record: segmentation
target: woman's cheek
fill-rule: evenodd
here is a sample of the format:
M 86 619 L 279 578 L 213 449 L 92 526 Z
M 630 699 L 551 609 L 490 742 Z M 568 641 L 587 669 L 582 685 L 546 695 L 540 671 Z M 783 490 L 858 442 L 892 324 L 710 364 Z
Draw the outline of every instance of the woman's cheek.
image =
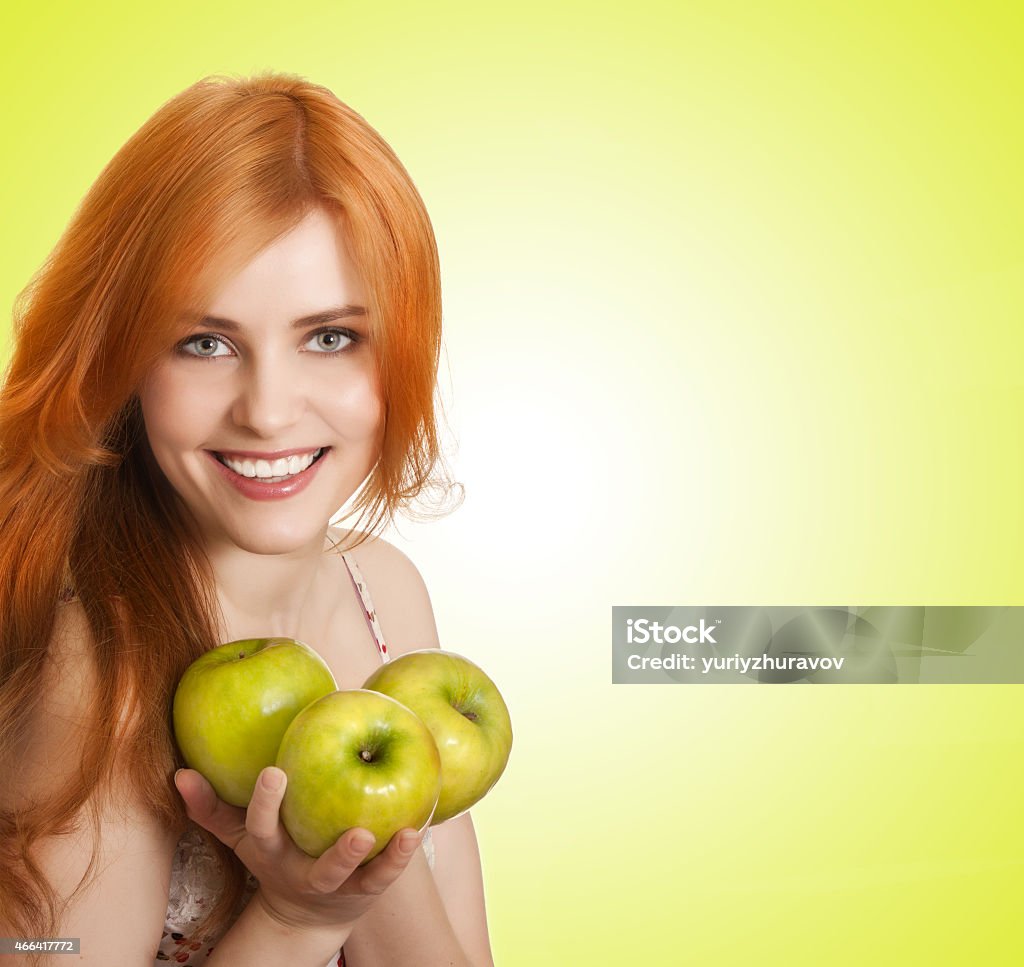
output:
M 341 389 L 335 386 L 332 391 L 331 420 L 340 436 L 354 442 L 362 441 L 375 442 L 382 428 L 384 412 L 378 381 L 370 374 L 363 373 L 359 379 L 347 381 Z
M 158 458 L 202 447 L 215 423 L 220 404 L 210 389 L 199 381 L 186 378 L 186 374 L 165 370 L 153 374 L 140 395 L 143 417 L 151 448 Z

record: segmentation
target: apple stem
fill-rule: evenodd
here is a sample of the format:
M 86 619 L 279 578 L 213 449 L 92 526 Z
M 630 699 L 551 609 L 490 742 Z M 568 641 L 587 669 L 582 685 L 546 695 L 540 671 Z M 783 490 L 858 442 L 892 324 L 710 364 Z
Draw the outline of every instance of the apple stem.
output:
M 476 713 L 471 711 L 464 711 L 460 710 L 461 714 L 469 720 L 473 722 L 477 721 L 478 717 Z
M 362 761 L 367 762 L 372 761 L 373 757 L 372 753 L 364 749 L 359 754 Z

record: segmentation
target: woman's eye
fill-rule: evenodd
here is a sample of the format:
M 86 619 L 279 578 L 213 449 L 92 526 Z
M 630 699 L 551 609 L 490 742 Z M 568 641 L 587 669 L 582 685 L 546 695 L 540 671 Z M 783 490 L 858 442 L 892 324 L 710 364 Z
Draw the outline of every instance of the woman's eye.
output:
M 180 349 L 187 354 L 207 358 L 231 354 L 227 346 L 220 337 L 210 334 L 202 334 L 191 337 L 180 344 Z M 225 351 L 219 353 L 218 348 Z
M 314 352 L 333 353 L 343 350 L 356 341 L 355 334 L 341 329 L 326 329 L 313 334 L 307 342 Z

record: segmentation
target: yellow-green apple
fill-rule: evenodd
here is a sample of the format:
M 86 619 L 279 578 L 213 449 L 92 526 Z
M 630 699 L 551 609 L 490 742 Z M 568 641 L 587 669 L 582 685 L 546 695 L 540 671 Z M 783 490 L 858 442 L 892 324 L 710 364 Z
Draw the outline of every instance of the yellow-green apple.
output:
M 308 645 L 290 638 L 274 637 L 233 641 L 207 651 L 188 667 L 177 686 L 173 703 L 174 734 L 187 765 L 203 774 L 222 800 L 236 806 L 247 807 L 261 769 L 275 764 L 280 740 L 293 719 L 306 705 L 338 688 L 331 671 L 325 661 Z
M 512 727 L 506 704 L 494 683 L 479 667 L 462 656 L 437 649 L 425 649 L 408 653 L 383 665 L 368 678 L 363 687 L 391 696 L 410 708 L 426 725 L 434 737 L 441 758 L 442 772 L 442 791 L 431 823 L 436 825 L 465 811 L 485 795 L 497 781 L 507 764 L 512 744 Z
M 368 862 L 384 848 L 395 833 L 404 828 L 424 829 L 432 816 L 441 786 L 441 765 L 437 749 L 429 730 L 410 710 L 391 698 L 367 690 L 344 690 L 320 698 L 295 717 L 281 741 L 276 764 L 288 777 L 280 812 L 282 822 L 295 844 L 311 856 L 319 856 L 347 830 L 358 826 L 372 833 L 377 841 L 363 862 Z

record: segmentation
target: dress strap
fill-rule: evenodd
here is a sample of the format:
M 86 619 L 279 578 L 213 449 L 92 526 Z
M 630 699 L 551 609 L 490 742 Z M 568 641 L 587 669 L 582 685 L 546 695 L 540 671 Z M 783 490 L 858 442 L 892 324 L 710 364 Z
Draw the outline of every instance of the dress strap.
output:
M 390 658 L 376 614 L 367 584 L 354 558 L 349 551 L 340 555 L 347 568 L 354 587 L 360 599 L 365 619 L 380 654 L 383 662 L 388 662 Z

